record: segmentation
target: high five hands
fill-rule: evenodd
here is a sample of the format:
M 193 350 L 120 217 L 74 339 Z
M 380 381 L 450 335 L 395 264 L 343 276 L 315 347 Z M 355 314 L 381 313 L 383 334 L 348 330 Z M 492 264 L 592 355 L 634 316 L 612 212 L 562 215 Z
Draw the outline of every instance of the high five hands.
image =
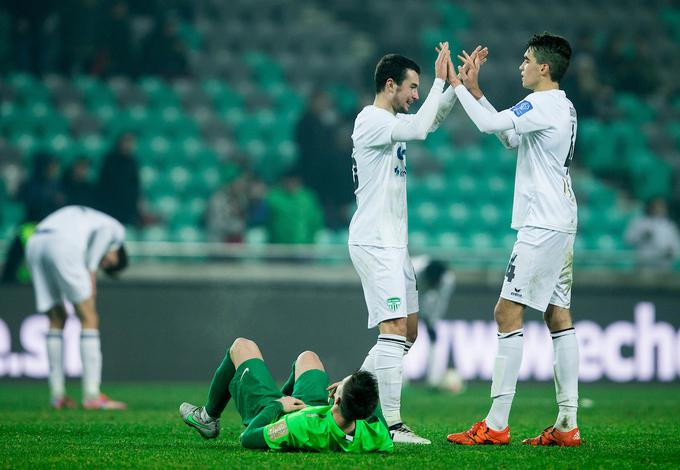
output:
M 446 60 L 447 73 L 445 77 L 451 86 L 457 86 L 463 84 L 478 100 L 482 95 L 478 82 L 479 71 L 482 64 L 486 62 L 488 55 L 488 48 L 480 46 L 476 47 L 470 55 L 464 50 L 457 57 L 463 63 L 457 67 L 457 74 L 456 69 L 451 59 L 448 42 L 440 43 L 436 50 L 439 55 L 435 66 L 436 72 L 440 71 L 437 67 L 443 53 Z M 444 78 L 438 74 L 436 78 Z

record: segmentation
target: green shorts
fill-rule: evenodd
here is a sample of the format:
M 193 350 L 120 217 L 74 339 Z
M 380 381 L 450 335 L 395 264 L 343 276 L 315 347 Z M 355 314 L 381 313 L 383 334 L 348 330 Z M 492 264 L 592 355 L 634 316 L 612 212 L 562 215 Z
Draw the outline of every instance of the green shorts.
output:
M 254 358 L 243 362 L 237 369 L 229 387 L 230 392 L 235 405 L 242 419 L 242 423 L 246 426 L 254 419 L 267 404 L 284 396 L 276 384 L 264 362 L 260 359 Z M 328 405 L 328 377 L 326 372 L 318 370 L 309 370 L 300 376 L 294 385 L 292 396 L 301 400 L 308 406 Z

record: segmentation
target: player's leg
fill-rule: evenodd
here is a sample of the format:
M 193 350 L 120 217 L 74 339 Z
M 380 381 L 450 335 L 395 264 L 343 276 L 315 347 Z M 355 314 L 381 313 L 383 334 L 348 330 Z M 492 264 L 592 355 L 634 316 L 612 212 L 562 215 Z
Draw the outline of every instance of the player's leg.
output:
M 65 378 L 63 356 L 64 352 L 63 333 L 66 317 L 66 312 L 62 304 L 57 304 L 48 310 L 47 314 L 49 321 L 49 328 L 46 339 L 47 352 L 49 368 L 49 374 L 48 381 L 50 389 L 51 401 L 52 407 L 56 409 L 75 408 L 76 404 L 71 398 L 66 395 L 65 388 Z
M 233 353 L 239 360 L 239 364 L 244 361 L 248 354 L 252 357 L 262 357 L 258 347 L 255 343 L 244 338 L 237 338 L 228 349 L 226 354 L 214 373 L 209 389 L 207 401 L 205 405 L 205 409 L 209 417 L 214 419 L 219 418 L 231 398 L 231 394 L 229 390 L 229 385 L 234 376 L 236 368 L 232 355 Z
M 305 351 L 299 355 L 294 364 L 294 383 L 290 395 L 301 400 L 308 406 L 319 406 L 328 405 L 328 376 L 318 355 L 311 351 Z
M 64 350 L 63 333 L 66 317 L 66 313 L 61 302 L 61 292 L 52 272 L 51 264 L 47 258 L 45 252 L 49 242 L 42 233 L 29 238 L 26 253 L 26 258 L 30 271 L 36 302 L 36 307 L 39 312 L 46 312 L 49 322 L 49 327 L 46 339 L 46 345 L 49 370 L 48 382 L 50 390 L 51 406 L 56 409 L 74 408 L 76 403 L 65 394 L 65 379 L 63 359 Z
M 571 289 L 573 278 L 573 235 L 565 234 L 566 240 L 565 258 L 556 287 L 549 305 L 544 314 L 544 319 L 551 335 L 554 354 L 554 376 L 556 391 L 556 397 L 559 410 L 555 424 L 547 428 L 539 436 L 524 440 L 525 443 L 533 445 L 547 445 L 576 446 L 580 445 L 580 434 L 577 423 L 579 357 L 578 344 L 569 307 L 571 299 Z

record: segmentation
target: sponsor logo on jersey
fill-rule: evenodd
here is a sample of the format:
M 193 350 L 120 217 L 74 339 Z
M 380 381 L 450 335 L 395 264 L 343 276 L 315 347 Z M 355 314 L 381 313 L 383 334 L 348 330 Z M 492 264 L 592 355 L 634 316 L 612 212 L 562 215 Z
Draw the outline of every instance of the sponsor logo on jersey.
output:
M 523 100 L 511 108 L 511 111 L 518 117 L 522 116 L 524 114 L 533 109 L 533 108 L 532 104 L 528 101 L 527 100 Z
M 397 148 L 397 157 L 398 159 L 403 161 L 406 155 L 406 149 L 400 145 Z
M 397 176 L 401 177 L 405 177 L 407 172 L 405 168 L 401 168 L 398 166 L 397 165 L 394 169 L 394 174 Z
M 270 426 L 268 430 L 268 436 L 271 441 L 276 440 L 288 434 L 288 430 L 287 425 L 285 421 L 281 421 Z
M 386 300 L 387 306 L 389 310 L 394 312 L 398 310 L 401 304 L 401 299 L 398 297 L 391 297 Z

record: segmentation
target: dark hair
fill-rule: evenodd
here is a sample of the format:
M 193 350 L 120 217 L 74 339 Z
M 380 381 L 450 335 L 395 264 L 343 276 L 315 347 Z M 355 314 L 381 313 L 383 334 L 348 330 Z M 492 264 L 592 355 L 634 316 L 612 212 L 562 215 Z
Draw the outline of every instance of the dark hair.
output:
M 345 383 L 343 387 L 340 405 L 340 410 L 343 417 L 350 421 L 368 418 L 375 410 L 378 404 L 379 398 L 377 381 L 374 375 L 368 371 L 360 370 L 350 376 Z
M 420 75 L 420 67 L 412 60 L 404 56 L 396 54 L 387 54 L 380 59 L 376 67 L 374 76 L 375 78 L 376 94 L 385 88 L 386 81 L 391 77 L 397 85 L 401 85 L 406 76 L 407 70 L 413 70 Z
M 424 270 L 423 275 L 424 279 L 428 286 L 434 286 L 438 285 L 442 277 L 447 270 L 446 265 L 442 262 L 437 260 L 433 260 L 428 264 Z
M 118 257 L 118 261 L 116 265 L 107 267 L 103 269 L 106 274 L 111 277 L 115 277 L 122 271 L 127 268 L 129 262 L 127 253 L 124 245 L 122 245 L 117 249 Z
M 532 50 L 538 64 L 548 64 L 551 81 L 560 82 L 568 67 L 572 51 L 568 42 L 565 38 L 545 32 L 541 34 L 536 34 L 528 41 L 527 48 Z

